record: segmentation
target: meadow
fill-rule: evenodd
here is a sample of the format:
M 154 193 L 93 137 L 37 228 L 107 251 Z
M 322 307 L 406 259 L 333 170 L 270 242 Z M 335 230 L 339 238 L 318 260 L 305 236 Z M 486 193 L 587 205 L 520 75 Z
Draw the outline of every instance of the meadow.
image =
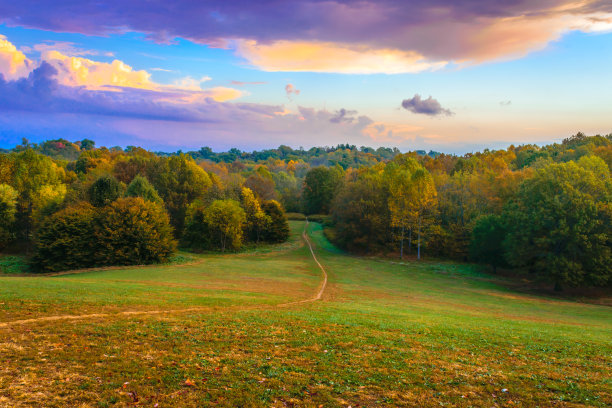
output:
M 323 275 L 301 235 L 305 222 L 291 221 L 291 238 L 287 243 L 248 250 L 235 254 L 181 254 L 179 259 L 167 265 L 107 268 L 46 276 L 23 275 L 16 266 L 0 274 L 0 407 L 91 407 L 314 406 L 319 407 L 420 406 L 575 407 L 612 405 L 612 315 L 610 307 L 516 291 L 502 278 L 488 275 L 482 267 L 432 260 L 398 262 L 387 259 L 349 256 L 326 241 L 319 224 L 309 223 L 306 229 L 315 254 L 329 277 L 321 299 L 311 301 L 321 286 Z

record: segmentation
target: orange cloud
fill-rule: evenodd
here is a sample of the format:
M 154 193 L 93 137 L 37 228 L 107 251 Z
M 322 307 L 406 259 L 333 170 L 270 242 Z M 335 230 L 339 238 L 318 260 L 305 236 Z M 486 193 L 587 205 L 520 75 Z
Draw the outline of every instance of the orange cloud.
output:
M 236 44 L 237 53 L 258 68 L 267 71 L 293 71 L 328 72 L 354 74 L 387 73 L 385 74 L 412 73 L 439 69 L 447 65 L 446 61 L 431 62 L 416 52 L 391 49 L 376 49 L 325 42 L 303 41 L 279 41 L 263 44 L 258 43 L 253 40 L 238 40 Z

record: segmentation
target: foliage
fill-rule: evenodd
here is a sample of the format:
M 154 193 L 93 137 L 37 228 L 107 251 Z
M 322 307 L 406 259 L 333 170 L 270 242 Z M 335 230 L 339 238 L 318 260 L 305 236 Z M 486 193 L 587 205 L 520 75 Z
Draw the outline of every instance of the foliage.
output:
M 216 200 L 207 208 L 203 214 L 203 222 L 206 226 L 209 236 L 210 247 L 223 251 L 227 250 L 235 250 L 241 248 L 243 237 L 243 231 L 246 220 L 245 212 L 236 200 Z
M 13 238 L 13 233 L 12 229 L 15 219 L 17 200 L 18 195 L 17 191 L 7 184 L 0 184 L 0 249 L 4 248 Z
M 254 242 L 259 242 L 262 237 L 262 235 L 267 229 L 271 227 L 272 220 L 270 216 L 263 211 L 258 200 L 255 197 L 252 191 L 245 186 L 242 190 L 242 198 L 241 203 L 246 215 L 245 230 L 245 235 L 248 240 Z
M 84 202 L 77 205 L 65 208 L 48 217 L 41 223 L 36 235 L 36 254 L 33 262 L 37 270 L 43 272 L 52 272 L 71 269 L 85 268 L 94 266 L 96 262 L 95 252 L 98 248 L 94 226 L 97 210 L 88 203 Z
M 304 182 L 303 192 L 304 206 L 304 211 L 307 215 L 312 214 L 329 213 L 330 207 L 338 188 L 341 183 L 343 175 L 342 169 L 337 167 L 332 168 L 328 168 L 320 166 L 312 169 L 307 173 Z
M 109 175 L 105 175 L 100 177 L 94 182 L 91 185 L 88 190 L 89 200 L 94 207 L 102 207 L 111 203 L 123 195 L 124 189 L 123 185 L 115 178 Z
M 476 221 L 472 233 L 470 248 L 470 256 L 476 261 L 491 265 L 495 269 L 499 266 L 505 265 L 503 254 L 503 243 L 507 232 L 502 217 L 492 214 L 480 216 Z
M 149 201 L 160 204 L 162 203 L 162 201 L 154 187 L 153 187 L 145 177 L 137 175 L 129 184 L 125 193 L 126 197 L 142 197 L 145 201 Z
M 146 201 L 139 197 L 120 198 L 103 208 L 96 220 L 94 231 L 96 241 L 95 257 L 97 265 L 124 265 L 157 263 L 167 261 L 176 249 L 176 243 L 174 239 L 168 216 L 161 205 L 150 201 Z
M 210 177 L 204 170 L 195 163 L 191 157 L 184 155 L 180 155 L 167 158 L 161 158 L 156 165 L 149 168 L 147 176 L 163 200 L 170 216 L 171 222 L 178 237 L 182 234 L 186 212 L 190 204 L 197 199 L 203 198 L 212 184 Z
M 538 171 L 534 176 L 523 183 L 516 197 L 510 201 L 504 210 L 505 223 L 508 228 L 508 235 L 504 243 L 507 261 L 514 266 L 526 267 L 538 275 L 555 283 L 558 289 L 565 285 L 577 286 L 582 285 L 608 285 L 612 280 L 612 251 L 610 228 L 612 224 L 611 209 L 612 187 L 608 170 L 601 166 L 597 166 L 604 174 L 593 172 L 590 160 L 586 169 L 573 162 L 552 164 Z
M 262 232 L 263 239 L 268 242 L 277 243 L 286 241 L 289 237 L 289 226 L 287 217 L 281 204 L 274 200 L 263 201 L 262 208 L 265 214 L 269 219 L 267 227 Z

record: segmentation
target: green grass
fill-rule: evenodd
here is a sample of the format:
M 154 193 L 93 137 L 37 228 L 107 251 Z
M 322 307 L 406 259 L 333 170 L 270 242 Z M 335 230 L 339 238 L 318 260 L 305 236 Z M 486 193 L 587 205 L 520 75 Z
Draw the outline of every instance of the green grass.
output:
M 322 276 L 300 238 L 303 222 L 292 222 L 292 239 L 286 244 L 226 255 L 185 255 L 187 263 L 135 268 L 119 268 L 48 277 L 0 275 L 0 322 L 64 314 L 107 313 L 95 319 L 44 321 L 0 327 L 0 406 L 94 406 L 279 406 L 542 406 L 608 406 L 612 404 L 610 372 L 612 368 L 612 318 L 611 308 L 516 292 L 474 266 L 435 261 L 398 263 L 382 259 L 367 259 L 345 255 L 324 238 L 320 225 L 309 223 L 309 234 L 319 261 L 326 267 L 330 279 L 322 301 L 275 308 L 276 304 L 313 297 Z M 190 308 L 203 307 L 189 312 L 126 316 L 117 312 Z

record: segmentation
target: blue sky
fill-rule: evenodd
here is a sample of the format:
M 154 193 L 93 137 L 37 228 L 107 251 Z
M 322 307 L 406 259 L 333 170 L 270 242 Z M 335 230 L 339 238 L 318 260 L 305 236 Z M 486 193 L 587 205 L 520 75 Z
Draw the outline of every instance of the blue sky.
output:
M 375 146 L 399 146 L 402 150 L 429 149 L 455 153 L 526 143 L 549 143 L 581 131 L 588 133 L 612 133 L 612 12 L 598 2 L 567 12 L 562 0 L 532 11 L 527 1 L 521 9 L 483 10 L 473 7 L 455 10 L 439 21 L 422 5 L 408 12 L 422 12 L 424 17 L 414 22 L 393 20 L 371 23 L 366 14 L 363 25 L 374 24 L 371 38 L 332 29 L 347 16 L 354 18 L 364 11 L 341 5 L 335 21 L 316 18 L 322 4 L 303 0 L 299 5 L 313 15 L 312 21 L 296 21 L 303 33 L 295 32 L 286 20 L 277 27 L 255 7 L 244 6 L 247 20 L 268 22 L 270 29 L 248 29 L 230 19 L 235 10 L 220 11 L 212 1 L 195 11 L 158 24 L 154 5 L 144 16 L 124 21 L 119 3 L 109 2 L 108 10 L 91 9 L 73 10 L 75 22 L 66 26 L 56 23 L 62 14 L 62 1 L 53 12 L 56 18 L 35 15 L 34 8 L 5 11 L 0 30 L 5 46 L 0 48 L 0 69 L 10 100 L 0 101 L 0 147 L 11 147 L 25 137 L 35 141 L 58 137 L 73 139 L 93 136 L 101 145 L 140 145 L 152 149 L 175 150 L 210 146 L 219 151 L 234 147 L 249 150 L 288 144 L 295 147 L 344 143 Z M 25 97 L 17 93 L 32 72 L 46 63 L 53 67 L 45 73 L 55 85 L 47 98 L 42 98 L 33 84 Z M 193 20 L 206 15 L 218 24 L 213 33 L 203 32 L 194 24 L 180 22 L 193 14 Z M 401 108 L 404 100 L 412 101 L 410 109 Z M 446 25 L 455 37 L 444 36 Z M 428 33 L 427 41 L 420 39 L 419 32 Z

